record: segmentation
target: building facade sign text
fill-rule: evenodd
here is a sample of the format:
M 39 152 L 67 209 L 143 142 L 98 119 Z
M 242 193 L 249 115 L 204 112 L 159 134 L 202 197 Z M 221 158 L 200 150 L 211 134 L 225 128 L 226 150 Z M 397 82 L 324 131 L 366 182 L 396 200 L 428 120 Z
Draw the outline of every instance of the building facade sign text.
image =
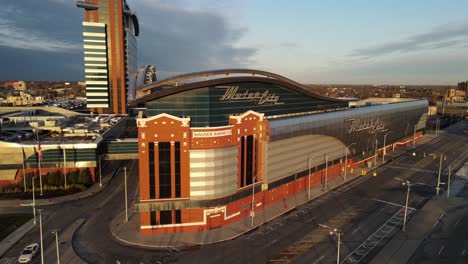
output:
M 217 137 L 228 136 L 232 135 L 232 132 L 229 128 L 229 130 L 211 131 L 193 131 L 192 133 L 192 137 L 195 138 L 202 138 Z
M 254 92 L 250 92 L 248 89 L 244 92 L 238 93 L 239 86 L 216 86 L 216 88 L 221 88 L 226 89 L 225 93 L 220 99 L 220 101 L 256 101 L 258 105 L 279 104 L 284 104 L 284 102 L 279 102 L 280 96 L 269 92 L 269 90 L 266 90 L 263 92 L 258 91 Z
M 345 120 L 346 132 L 349 134 L 356 132 L 367 130 L 369 133 L 373 134 L 377 132 L 383 132 L 387 131 L 387 130 L 383 121 L 378 118 L 374 120 L 367 121 L 359 118 L 351 118 L 353 119 L 349 119 Z

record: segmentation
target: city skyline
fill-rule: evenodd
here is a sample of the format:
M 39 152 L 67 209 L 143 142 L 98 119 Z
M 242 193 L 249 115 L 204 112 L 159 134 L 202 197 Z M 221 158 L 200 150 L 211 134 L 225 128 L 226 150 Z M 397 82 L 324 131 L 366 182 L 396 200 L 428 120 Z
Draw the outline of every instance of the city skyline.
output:
M 155 1 L 128 1 L 140 19 L 141 27 L 141 38 L 138 44 L 138 65 L 155 64 L 160 79 L 187 72 L 224 68 L 249 68 L 274 72 L 303 83 L 400 84 L 453 84 L 466 80 L 468 47 L 464 42 L 468 34 L 468 20 L 464 19 L 463 11 L 468 4 L 461 1 L 452 1 L 448 4 L 432 1 L 369 3 L 365 1 L 357 1 L 352 4 L 332 2 L 300 1 L 292 5 L 286 2 L 272 3 L 264 1 L 235 1 Z M 0 75 L 1 80 L 61 80 L 84 81 L 82 25 L 83 14 L 75 5 L 75 1 L 49 0 L 45 1 L 8 1 L 0 12 L 0 55 L 7 63 L 2 64 Z

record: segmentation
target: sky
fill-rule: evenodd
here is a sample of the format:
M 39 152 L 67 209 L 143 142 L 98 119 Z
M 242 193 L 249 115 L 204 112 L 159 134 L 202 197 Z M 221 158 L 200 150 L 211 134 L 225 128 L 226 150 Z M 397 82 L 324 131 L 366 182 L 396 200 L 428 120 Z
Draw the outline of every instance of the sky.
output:
M 169 0 L 127 0 L 140 20 L 140 35 L 138 39 L 138 65 L 152 64 L 156 66 L 159 80 L 173 75 L 206 70 L 230 68 L 243 68 L 269 71 L 305 84 L 431 84 L 452 85 L 468 79 L 468 1 L 464 0 L 355 0 L 351 1 L 325 0 Z M 0 12 L 0 80 L 38 80 L 77 81 L 84 80 L 82 25 L 84 11 L 76 6 L 74 0 L 3 0 Z

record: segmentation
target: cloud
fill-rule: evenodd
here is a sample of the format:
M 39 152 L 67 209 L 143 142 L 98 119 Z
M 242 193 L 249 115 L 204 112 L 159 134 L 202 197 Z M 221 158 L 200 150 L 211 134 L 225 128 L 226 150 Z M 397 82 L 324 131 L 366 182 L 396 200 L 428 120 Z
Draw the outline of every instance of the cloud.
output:
M 82 47 L 77 43 L 71 43 L 71 42 L 58 39 L 53 39 L 41 32 L 34 31 L 26 29 L 18 28 L 13 21 L 10 21 L 0 18 L 0 46 L 31 50 L 35 50 L 39 52 L 43 51 L 48 52 L 55 52 L 59 53 L 66 52 L 72 52 Z
M 358 57 L 372 57 L 385 55 L 398 52 L 402 53 L 432 49 L 437 49 L 449 47 L 463 43 L 468 36 L 468 22 L 458 22 L 456 23 L 449 23 L 437 27 L 428 32 L 423 33 L 411 36 L 403 40 L 376 45 L 371 47 L 363 48 L 354 50 L 351 55 Z
M 0 64 L 0 79 L 45 80 L 82 80 L 84 76 L 83 51 L 82 44 L 82 30 L 83 12 L 74 6 L 74 1 L 62 0 L 35 1 L 31 0 L 23 0 L 21 1 L 6 1 L 0 10 L 0 57 L 5 63 Z
M 139 18 L 141 22 L 141 33 L 138 41 L 139 55 L 138 59 L 139 65 L 146 64 L 154 64 L 163 72 L 173 72 L 180 73 L 198 71 L 210 69 L 244 67 L 252 64 L 252 59 L 257 50 L 253 48 L 245 48 L 235 46 L 247 30 L 246 28 L 234 28 L 222 17 L 213 13 L 198 11 L 190 9 L 183 9 L 174 8 L 166 3 L 162 5 L 149 1 L 140 2 L 141 6 L 137 9 Z M 169 77 L 160 74 L 162 78 Z

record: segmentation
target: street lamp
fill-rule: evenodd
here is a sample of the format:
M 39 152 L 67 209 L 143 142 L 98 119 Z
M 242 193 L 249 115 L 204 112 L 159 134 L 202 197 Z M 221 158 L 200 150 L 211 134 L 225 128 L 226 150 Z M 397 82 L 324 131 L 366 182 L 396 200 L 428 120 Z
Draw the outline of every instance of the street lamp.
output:
M 127 169 L 125 165 L 124 170 L 124 184 L 125 200 L 125 221 L 127 224 L 128 220 L 128 206 L 127 189 L 127 173 L 126 169 Z
M 347 157 L 349 148 L 353 145 L 358 143 L 352 143 L 346 147 L 345 152 L 345 167 L 344 180 L 346 183 L 347 173 L 347 165 L 348 167 L 347 163 L 348 159 Z
M 102 176 L 101 161 L 101 157 L 105 154 L 102 154 L 98 156 L 98 160 L 99 172 L 99 186 L 102 187 Z
M 405 207 L 402 232 L 405 232 L 407 219 L 407 215 L 409 199 L 410 189 L 411 191 L 411 186 L 416 185 L 426 185 L 423 183 L 412 183 L 408 180 L 404 180 L 396 177 L 394 178 L 400 181 L 401 181 L 403 186 L 407 186 L 406 200 Z
M 326 191 L 328 187 L 327 183 L 328 179 L 328 157 L 326 153 L 325 155 L 325 189 Z
M 43 209 L 38 209 L 37 211 L 39 212 L 39 216 L 40 230 L 40 242 L 41 258 L 41 264 L 44 264 L 44 259 L 43 244 L 43 240 L 42 223 L 42 213 Z
M 438 177 L 437 181 L 436 192 L 437 196 L 439 195 L 441 180 L 440 182 L 441 178 L 442 164 L 442 159 L 443 155 L 441 152 L 440 157 L 440 161 L 439 166 Z
M 387 135 L 391 133 L 393 131 L 391 131 L 387 132 L 384 136 L 383 151 L 382 159 L 382 163 L 386 162 L 385 161 L 386 149 L 386 139 Z
M 56 229 L 52 231 L 52 235 L 53 234 L 55 235 L 56 245 L 57 263 L 58 264 L 60 264 L 59 250 L 59 246 L 58 233 L 59 229 Z
M 66 157 L 66 149 L 67 148 L 63 147 L 63 157 L 64 163 L 63 167 L 64 179 L 64 188 L 67 189 L 67 179 L 66 162 L 67 162 Z
M 308 166 L 309 170 L 308 179 L 308 199 L 312 198 L 311 197 L 311 177 L 310 179 L 311 175 L 311 162 L 312 158 L 316 158 L 314 157 L 319 153 L 315 153 L 313 156 L 312 153 L 310 153 L 308 157 Z M 317 166 L 316 167 L 317 169 Z
M 17 137 L 21 140 L 20 141 L 22 149 L 22 168 L 23 180 L 24 188 L 24 192 L 26 192 L 26 183 L 25 166 L 25 157 L 24 146 L 22 141 L 22 137 L 20 136 Z
M 340 229 L 334 228 L 333 230 L 331 227 L 321 224 L 318 225 L 329 230 L 330 235 L 334 235 L 337 236 L 337 256 L 336 263 L 339 264 L 340 262 L 340 251 L 341 235 L 343 235 L 343 233 L 341 233 Z
M 439 135 L 440 127 L 440 118 L 438 118 L 436 122 L 436 135 Z
M 255 177 L 257 176 L 253 177 L 252 186 L 252 193 L 251 210 L 250 214 L 251 216 L 251 227 L 253 227 L 254 223 L 254 218 L 255 214 L 254 210 L 255 204 L 254 206 L 255 200 L 254 193 L 255 181 L 257 177 Z
M 35 178 L 38 176 L 34 176 L 33 178 L 32 176 L 32 191 L 33 199 L 32 204 L 34 220 L 33 221 L 34 225 L 36 225 L 36 217 L 35 200 L 35 186 L 34 188 L 35 182 Z

